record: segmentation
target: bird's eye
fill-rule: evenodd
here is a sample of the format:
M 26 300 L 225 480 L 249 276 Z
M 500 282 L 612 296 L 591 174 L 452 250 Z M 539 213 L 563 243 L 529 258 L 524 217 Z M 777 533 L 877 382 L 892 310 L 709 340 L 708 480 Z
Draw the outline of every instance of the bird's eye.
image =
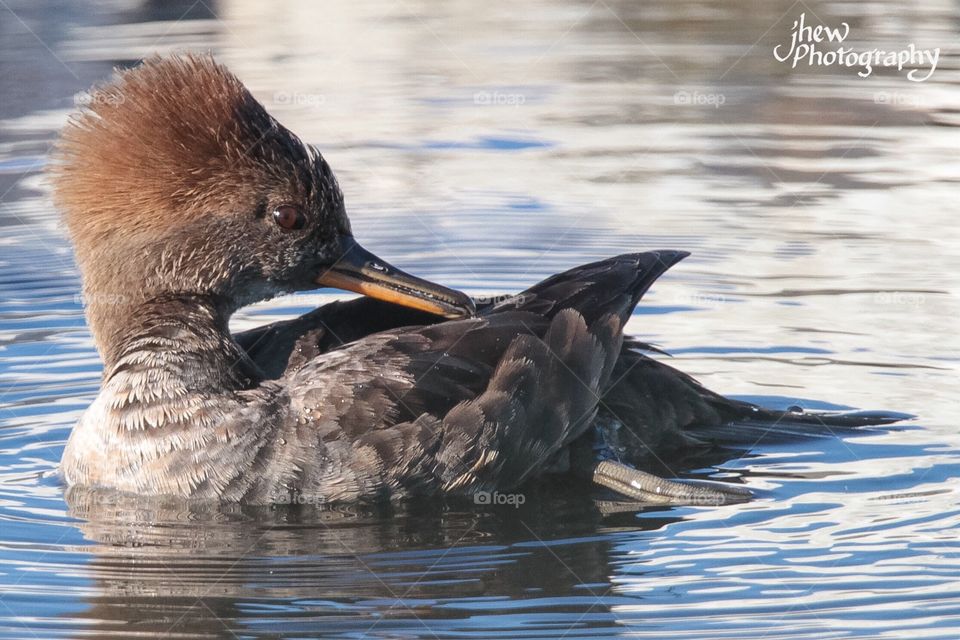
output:
M 303 228 L 306 222 L 306 218 L 302 211 L 297 207 L 293 205 L 285 205 L 277 206 L 273 213 L 273 218 L 276 224 L 285 230 L 298 230 Z

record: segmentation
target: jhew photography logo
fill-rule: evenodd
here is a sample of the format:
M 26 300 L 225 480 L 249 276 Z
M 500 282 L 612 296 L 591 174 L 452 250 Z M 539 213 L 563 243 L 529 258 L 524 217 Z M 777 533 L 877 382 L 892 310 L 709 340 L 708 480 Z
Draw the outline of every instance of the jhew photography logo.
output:
M 940 48 L 930 49 L 919 49 L 912 43 L 902 50 L 890 51 L 874 49 L 859 52 L 841 45 L 850 33 L 850 25 L 843 21 L 838 29 L 822 25 L 811 26 L 806 23 L 805 13 L 801 13 L 798 19 L 792 24 L 790 45 L 778 44 L 773 51 L 775 58 L 782 63 L 790 61 L 793 69 L 806 60 L 807 65 L 824 67 L 837 66 L 859 68 L 857 76 L 865 78 L 871 75 L 874 67 L 896 67 L 899 72 L 906 67 L 911 69 L 906 75 L 910 81 L 921 82 L 930 78 L 936 69 L 939 60 Z

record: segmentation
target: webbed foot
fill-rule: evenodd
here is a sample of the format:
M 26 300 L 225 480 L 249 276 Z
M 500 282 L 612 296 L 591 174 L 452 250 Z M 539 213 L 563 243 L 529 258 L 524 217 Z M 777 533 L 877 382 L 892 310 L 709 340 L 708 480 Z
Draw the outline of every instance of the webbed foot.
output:
M 615 461 L 605 460 L 594 466 L 593 481 L 622 495 L 644 503 L 675 505 L 721 505 L 747 501 L 753 497 L 752 492 L 742 487 L 718 483 L 707 483 L 687 481 L 674 481 L 641 471 Z

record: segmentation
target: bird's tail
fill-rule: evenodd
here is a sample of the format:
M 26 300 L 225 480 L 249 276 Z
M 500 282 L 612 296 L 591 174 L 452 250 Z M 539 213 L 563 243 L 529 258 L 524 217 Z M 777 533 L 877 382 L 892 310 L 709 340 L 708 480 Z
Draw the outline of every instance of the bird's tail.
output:
M 620 319 L 622 325 L 626 323 L 640 299 L 657 279 L 671 267 L 687 256 L 689 252 L 670 250 L 659 250 L 641 253 L 627 254 L 579 266 L 548 278 L 517 295 L 507 297 L 499 302 L 478 308 L 479 315 L 512 311 L 524 311 L 548 318 L 552 318 L 565 309 L 575 309 L 590 326 L 599 317 L 615 313 Z
M 690 376 L 642 352 L 646 345 L 629 339 L 625 344 L 602 399 L 599 425 L 602 436 L 615 441 L 626 460 L 643 458 L 696 445 L 751 445 L 761 442 L 785 441 L 822 436 L 834 437 L 841 432 L 867 426 L 889 424 L 914 417 L 904 413 L 869 411 L 834 412 L 810 411 L 794 407 L 787 410 L 770 409 L 748 402 L 727 398 L 708 389 Z M 616 425 L 617 434 L 612 431 L 606 425 Z

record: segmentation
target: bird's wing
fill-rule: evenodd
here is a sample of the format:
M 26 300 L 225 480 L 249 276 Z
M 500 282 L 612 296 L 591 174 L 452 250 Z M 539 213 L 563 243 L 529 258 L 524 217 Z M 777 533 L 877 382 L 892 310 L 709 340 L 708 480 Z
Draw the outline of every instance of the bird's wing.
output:
M 382 332 L 319 356 L 281 379 L 290 394 L 289 439 L 302 445 L 300 485 L 306 490 L 319 486 L 325 495 L 333 494 L 330 480 L 336 477 L 336 489 L 363 494 L 438 491 L 469 492 L 479 488 L 512 487 L 549 462 L 550 456 L 581 433 L 595 411 L 598 385 L 614 339 L 616 325 L 588 327 L 581 316 L 570 310 L 548 320 L 523 312 Z M 323 456 L 310 455 L 310 445 L 321 448 Z
M 672 251 L 624 256 L 578 268 L 537 285 L 512 302 L 492 308 L 478 318 L 395 329 L 373 334 L 325 353 L 288 372 L 280 380 L 292 399 L 287 436 L 300 444 L 296 485 L 330 495 L 339 490 L 344 498 L 380 492 L 440 490 L 469 493 L 480 489 L 513 487 L 550 464 L 551 457 L 583 432 L 595 413 L 600 393 L 609 379 L 620 352 L 623 327 L 639 297 L 660 274 L 684 255 Z

